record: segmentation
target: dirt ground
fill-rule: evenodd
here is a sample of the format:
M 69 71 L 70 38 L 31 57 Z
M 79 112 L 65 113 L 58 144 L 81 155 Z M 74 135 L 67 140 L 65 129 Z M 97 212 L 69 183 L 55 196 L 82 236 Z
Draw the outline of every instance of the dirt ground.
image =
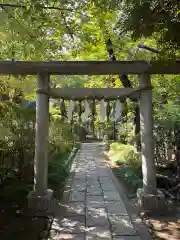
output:
M 38 240 L 45 237 L 50 226 L 52 220 L 48 217 L 34 217 L 29 210 L 27 206 L 27 192 L 25 191 L 18 192 L 14 191 L 12 195 L 13 187 L 19 186 L 23 181 L 13 180 L 12 182 L 8 182 L 8 184 L 0 187 L 0 240 Z M 6 190 L 8 185 L 9 187 L 8 191 Z
M 146 225 L 151 233 L 153 237 L 153 239 L 162 240 L 179 240 L 180 238 L 180 217 L 176 216 L 166 216 L 160 217 L 160 216 L 158 217 L 153 217 L 144 219 L 144 221 Z

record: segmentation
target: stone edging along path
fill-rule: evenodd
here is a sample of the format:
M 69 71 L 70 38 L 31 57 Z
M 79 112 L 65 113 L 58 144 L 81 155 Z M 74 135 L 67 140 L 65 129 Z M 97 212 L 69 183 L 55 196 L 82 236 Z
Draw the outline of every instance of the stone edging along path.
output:
M 49 212 L 38 212 L 33 214 L 37 216 L 38 217 L 42 216 L 40 217 L 44 218 L 45 224 L 44 230 L 39 233 L 39 238 L 37 239 L 44 240 L 48 239 L 48 238 L 50 234 L 50 230 L 51 230 L 55 215 L 56 215 L 57 200 L 53 199 L 52 201 L 51 208 L 47 211 Z M 72 150 L 68 158 L 66 163 L 66 167 L 69 168 L 79 149 L 76 145 Z

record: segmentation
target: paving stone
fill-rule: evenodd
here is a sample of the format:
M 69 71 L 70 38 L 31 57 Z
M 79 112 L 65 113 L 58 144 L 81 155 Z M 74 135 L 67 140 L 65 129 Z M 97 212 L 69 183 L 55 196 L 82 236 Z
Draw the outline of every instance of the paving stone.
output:
M 87 208 L 88 207 L 98 207 L 96 208 L 100 207 L 98 208 L 102 207 L 106 207 L 105 206 L 104 198 L 101 196 L 87 196 L 86 201 Z
M 107 213 L 105 208 L 87 208 L 86 219 L 86 226 L 90 227 L 91 226 L 107 226 L 107 227 L 109 226 L 109 222 Z
M 84 172 L 84 168 L 79 166 L 77 168 L 72 171 L 73 172 L 77 171 L 80 172 Z
M 93 160 L 94 159 L 93 156 L 86 156 L 86 159 L 89 160 Z
M 87 229 L 86 238 L 84 239 L 89 240 L 112 240 L 110 229 L 106 228 L 98 227 L 91 227 Z
M 102 184 L 101 185 L 102 189 L 105 191 L 116 191 L 116 189 L 114 185 L 115 184 L 109 183 L 105 183 L 107 184 L 104 183 Z
M 85 192 L 77 191 L 72 191 L 69 198 L 69 201 L 84 202 L 85 200 Z
M 99 176 L 97 172 L 98 172 L 97 169 L 97 167 L 93 167 L 92 169 L 89 168 L 88 167 L 86 171 L 88 177 L 89 176 L 94 177 L 92 176 L 94 175 Z M 94 174 L 92 175 L 90 174 Z
M 107 184 L 111 185 L 110 184 L 114 185 L 113 181 L 109 178 L 108 177 L 101 179 L 100 177 L 100 183 L 105 185 Z
M 91 175 L 88 174 L 86 180 L 87 178 L 87 182 L 99 182 L 99 178 L 97 174 Z
M 118 192 L 114 191 L 105 191 L 104 189 L 103 193 L 105 201 L 109 201 L 107 200 L 112 201 L 120 201 L 121 199 Z
M 92 185 L 100 185 L 100 183 L 98 179 L 87 179 L 87 186 Z
M 114 240 L 140 240 L 142 239 L 138 236 L 117 236 L 112 239 Z M 144 240 L 144 239 L 143 238 L 143 240 Z
M 95 183 L 91 182 L 87 182 L 87 187 L 96 188 L 101 188 L 101 186 L 99 182 L 93 182 Z
M 112 183 L 113 185 L 113 183 L 112 179 L 108 176 L 99 176 L 100 182 L 103 183 Z
M 91 175 L 87 174 L 87 181 L 88 181 L 92 179 L 93 179 L 99 182 L 99 178 L 98 174 L 94 173 L 90 174 Z
M 75 215 L 77 216 L 72 216 L 64 217 L 63 219 L 53 223 L 52 229 L 58 231 L 62 233 L 81 233 L 85 232 L 85 216 L 81 216 Z
M 72 187 L 72 191 L 86 191 L 86 183 L 81 181 L 82 180 L 78 180 L 77 182 L 77 180 L 73 182 Z
M 85 173 L 76 172 L 74 177 L 75 181 L 78 180 L 83 180 L 81 181 L 85 182 L 85 177 L 86 179 Z
M 109 170 L 108 172 L 104 166 L 104 170 L 102 167 L 99 169 L 99 176 L 102 177 L 109 177 Z
M 107 209 L 108 214 L 112 214 L 123 215 L 128 215 L 125 207 L 122 201 L 105 201 L 105 202 Z
M 112 186 L 113 190 L 115 190 L 114 185 L 114 183 L 110 180 L 106 180 L 104 181 L 100 181 L 101 185 L 105 185 L 104 186 L 108 185 L 108 186 L 112 185 L 113 187 Z M 107 177 L 107 179 L 108 179 L 108 178 Z
M 91 172 L 87 173 L 87 176 L 93 177 L 94 176 L 98 176 L 99 178 L 99 173 L 97 165 L 96 168 L 94 168 Z
M 91 165 L 86 165 L 86 170 L 90 172 L 96 169 L 96 166 L 94 165 L 95 166 Z
M 85 180 L 79 179 L 74 179 L 73 182 L 74 185 L 85 185 Z
M 96 196 L 96 195 L 101 196 L 103 196 L 103 193 L 101 188 L 88 187 L 87 190 L 87 195 Z
M 68 216 L 76 214 L 79 215 L 85 215 L 85 207 L 84 202 L 70 202 L 64 206 L 65 210 L 65 212 L 64 216 Z
M 85 234 L 73 234 L 65 233 L 61 233 L 58 238 L 57 240 L 69 240 L 67 239 L 72 240 L 85 240 Z
M 111 223 L 112 234 L 115 235 L 123 236 L 128 235 L 136 235 L 136 231 L 129 217 L 127 216 L 118 215 L 114 214 L 115 215 L 109 215 L 109 219 Z

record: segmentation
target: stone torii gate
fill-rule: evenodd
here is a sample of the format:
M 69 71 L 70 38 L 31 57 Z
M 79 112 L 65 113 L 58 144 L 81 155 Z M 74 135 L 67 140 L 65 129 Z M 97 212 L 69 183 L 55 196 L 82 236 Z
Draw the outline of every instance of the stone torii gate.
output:
M 34 163 L 34 189 L 28 196 L 29 207 L 40 210 L 44 210 L 48 208 L 52 195 L 52 191 L 48 189 L 47 184 L 48 164 L 48 160 L 47 156 L 48 152 L 48 140 L 49 118 L 49 97 L 62 98 L 67 100 L 102 99 L 123 99 L 133 94 L 137 97 L 139 97 L 140 111 L 140 120 L 141 130 L 140 128 L 142 146 L 141 150 L 142 162 L 143 184 L 143 189 L 138 189 L 138 196 L 143 207 L 152 209 L 157 208 L 158 199 L 163 199 L 163 195 L 157 190 L 156 181 L 156 174 L 154 158 L 153 133 L 152 102 L 152 91 L 150 75 L 153 74 L 180 74 L 179 62 L 174 63 L 168 62 L 163 63 L 159 62 L 153 62 L 149 63 L 144 61 L 119 61 L 115 62 L 103 61 L 88 61 L 77 62 L 73 61 L 69 62 L 52 61 L 48 62 L 24 62 L 0 61 L 0 74 L 7 75 L 37 75 L 36 124 L 35 154 Z M 133 74 L 139 76 L 139 88 L 127 88 L 109 89 L 111 88 L 93 89 L 66 89 L 50 88 L 50 75 L 107 75 L 110 74 Z

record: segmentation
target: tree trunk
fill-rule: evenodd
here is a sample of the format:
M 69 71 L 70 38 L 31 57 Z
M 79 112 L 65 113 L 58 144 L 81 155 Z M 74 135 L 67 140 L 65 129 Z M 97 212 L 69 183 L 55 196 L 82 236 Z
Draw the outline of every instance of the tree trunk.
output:
M 137 105 L 135 111 L 135 131 L 134 133 L 136 137 L 137 135 L 136 141 L 136 146 L 138 151 L 140 148 L 140 124 L 139 105 Z M 112 61 L 116 61 L 116 59 L 113 48 L 112 42 L 110 38 L 110 36 L 106 41 L 106 48 L 109 55 L 109 59 Z M 119 75 L 119 78 L 121 82 L 124 87 L 132 88 L 132 85 L 127 75 Z M 130 97 L 130 98 L 133 102 L 137 102 L 137 99 L 135 98 Z M 115 82 L 114 79 L 112 80 L 113 86 L 115 86 Z

